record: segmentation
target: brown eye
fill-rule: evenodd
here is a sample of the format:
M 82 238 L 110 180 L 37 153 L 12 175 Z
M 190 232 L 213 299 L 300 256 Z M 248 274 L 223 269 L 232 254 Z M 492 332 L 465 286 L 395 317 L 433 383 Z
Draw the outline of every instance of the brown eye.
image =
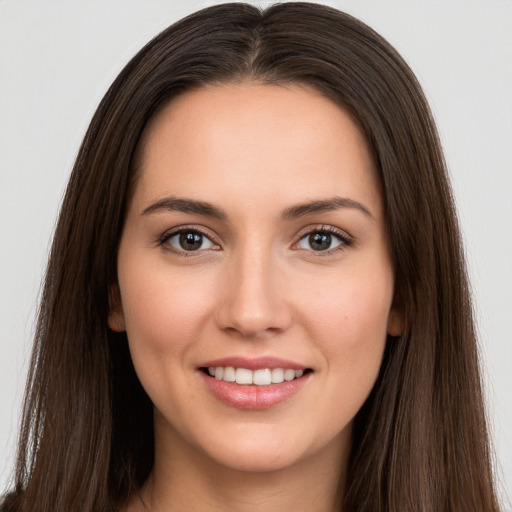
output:
M 312 249 L 318 251 L 328 250 L 331 246 L 332 238 L 330 234 L 318 233 L 313 234 L 309 235 L 309 244 Z
M 339 235 L 323 231 L 315 231 L 306 235 L 299 241 L 298 246 L 301 249 L 311 250 L 317 252 L 328 251 L 336 248 L 347 242 Z
M 173 250 L 180 252 L 191 252 L 215 248 L 217 247 L 208 237 L 197 231 L 183 231 L 170 235 L 165 242 L 173 248 Z
M 196 233 L 183 233 L 179 235 L 179 244 L 181 248 L 185 250 L 192 251 L 200 249 L 203 242 L 203 235 Z

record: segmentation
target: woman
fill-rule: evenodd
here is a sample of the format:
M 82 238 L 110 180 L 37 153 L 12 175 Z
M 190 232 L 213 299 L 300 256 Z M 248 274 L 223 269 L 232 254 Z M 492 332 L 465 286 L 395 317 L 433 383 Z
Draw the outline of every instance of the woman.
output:
M 6 503 L 6 510 L 316 510 L 373 511 L 396 510 L 498 510 L 493 489 L 470 303 L 457 226 L 443 159 L 432 118 L 420 87 L 406 64 L 382 38 L 353 18 L 323 6 L 289 3 L 261 11 L 247 5 L 229 4 L 200 11 L 164 31 L 135 56 L 112 85 L 91 122 L 72 174 L 56 230 L 41 307 L 21 437 L 16 489 Z

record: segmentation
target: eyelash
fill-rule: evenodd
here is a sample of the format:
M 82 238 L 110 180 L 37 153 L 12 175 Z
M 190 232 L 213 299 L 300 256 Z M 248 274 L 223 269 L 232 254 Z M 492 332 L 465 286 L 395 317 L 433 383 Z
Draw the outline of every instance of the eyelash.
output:
M 205 250 L 188 251 L 184 249 L 180 250 L 173 248 L 168 242 L 174 237 L 181 234 L 196 234 L 200 235 L 215 245 L 218 246 L 211 235 L 202 230 L 197 227 L 190 227 L 185 226 L 173 229 L 165 232 L 158 240 L 158 244 L 168 251 L 169 251 L 178 256 L 187 257 L 196 256 Z
M 298 241 L 294 245 L 295 248 L 301 241 L 314 234 L 325 234 L 333 236 L 339 240 L 340 244 L 334 248 L 322 251 L 317 251 L 297 248 L 296 250 L 305 250 L 311 253 L 316 257 L 320 257 L 329 256 L 345 250 L 353 245 L 354 241 L 347 233 L 329 225 L 319 225 L 312 228 L 307 228 L 307 230 L 301 233 Z
M 300 233 L 298 241 L 293 244 L 292 248 L 295 250 L 302 250 L 310 252 L 316 257 L 328 256 L 340 252 L 353 245 L 354 241 L 348 234 L 332 226 L 319 225 L 308 229 Z M 199 249 L 195 251 L 188 251 L 184 249 L 180 250 L 175 249 L 168 243 L 170 239 L 181 234 L 198 234 L 205 238 L 218 247 L 219 245 L 214 241 L 212 236 L 197 227 L 190 227 L 184 226 L 179 228 L 174 228 L 170 231 L 166 231 L 158 240 L 158 245 L 178 256 L 189 257 L 199 255 L 206 249 Z M 331 249 L 316 251 L 312 249 L 302 249 L 296 246 L 302 241 L 313 234 L 325 234 L 333 236 L 339 240 L 340 244 Z

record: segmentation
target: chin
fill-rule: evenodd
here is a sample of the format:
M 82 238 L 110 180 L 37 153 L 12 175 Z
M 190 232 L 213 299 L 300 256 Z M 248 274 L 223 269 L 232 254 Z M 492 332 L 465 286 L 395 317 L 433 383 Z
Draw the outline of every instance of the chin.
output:
M 350 436 L 348 427 L 338 435 L 324 437 L 319 433 L 310 432 L 299 424 L 294 432 L 289 428 L 281 429 L 276 425 L 253 425 L 254 428 L 240 428 L 237 433 L 230 432 L 221 437 L 217 437 L 217 442 L 204 442 L 203 447 L 204 452 L 211 461 L 221 466 L 235 471 L 261 473 L 277 472 L 304 464 L 310 464 L 317 456 L 324 457 L 327 452 L 338 453 L 338 447 L 349 445 Z
M 211 454 L 210 456 L 220 465 L 228 469 L 235 471 L 250 473 L 265 473 L 276 472 L 287 469 L 299 463 L 305 454 L 283 450 L 278 451 L 274 450 L 270 450 L 265 446 L 255 446 L 251 449 L 225 451 L 221 454 Z

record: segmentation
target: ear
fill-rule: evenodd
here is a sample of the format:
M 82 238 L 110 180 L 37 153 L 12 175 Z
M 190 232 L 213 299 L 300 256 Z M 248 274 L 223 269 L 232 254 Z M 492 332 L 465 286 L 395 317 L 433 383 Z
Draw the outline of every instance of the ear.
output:
M 108 325 L 111 330 L 115 332 L 125 332 L 125 322 L 120 293 L 119 287 L 117 283 L 110 287 L 109 292 L 109 306 Z
M 403 334 L 405 322 L 405 318 L 404 309 L 402 305 L 402 302 L 399 297 L 395 295 L 391 309 L 388 317 L 387 334 L 393 337 L 397 337 Z
M 389 314 L 388 320 L 387 331 L 390 336 L 395 337 L 399 336 L 403 334 L 404 326 L 404 316 L 402 310 L 398 308 L 393 307 Z

